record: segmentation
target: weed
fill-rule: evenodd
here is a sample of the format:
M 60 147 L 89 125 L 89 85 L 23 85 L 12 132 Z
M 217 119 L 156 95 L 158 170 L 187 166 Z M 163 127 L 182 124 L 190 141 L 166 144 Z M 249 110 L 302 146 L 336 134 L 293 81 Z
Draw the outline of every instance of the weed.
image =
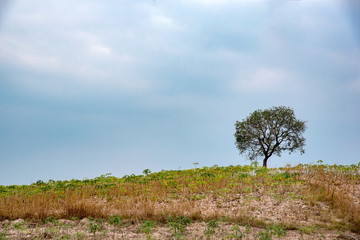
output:
M 83 232 L 77 232 L 74 236 L 76 240 L 82 240 L 86 238 L 86 234 Z
M 124 218 L 119 215 L 112 215 L 114 216 L 109 216 L 108 220 L 109 224 L 116 226 L 119 226 L 123 220 L 123 219 Z
M 5 232 L 0 232 L 0 240 L 7 240 L 8 238 L 7 239 L 8 234 Z
M 46 228 L 43 234 L 42 233 L 42 238 L 45 239 L 52 239 L 57 235 L 58 231 L 57 229 L 53 228 Z
M 101 219 L 90 219 L 89 228 L 89 232 L 93 234 L 94 234 L 95 237 L 96 232 L 101 231 L 103 228 L 103 220 Z
M 50 223 L 57 224 L 58 223 L 57 219 L 53 216 L 50 216 L 48 217 L 44 220 L 42 221 L 45 223 Z
M 22 231 L 26 229 L 24 227 L 25 221 L 21 221 L 21 222 L 14 223 L 13 226 L 14 228 L 18 230 L 22 230 Z
M 145 233 L 146 237 L 146 239 L 152 239 L 152 235 L 151 234 L 153 230 L 153 229 L 156 225 L 157 223 L 153 221 L 149 220 L 146 221 L 145 221 L 138 227 L 139 232 Z
M 259 231 L 256 235 L 256 239 L 261 240 L 272 240 L 272 236 L 271 232 L 267 231 L 269 230 L 265 230 L 263 231 Z
M 144 221 L 139 227 L 138 230 L 143 233 L 148 234 L 152 233 L 152 228 L 156 226 L 156 222 L 150 220 L 146 220 L 148 221 Z
M 286 231 L 284 227 L 280 225 L 275 224 L 271 224 L 273 225 L 270 225 L 266 228 L 267 230 L 268 231 L 273 235 L 277 237 L 281 237 L 286 236 Z
M 167 220 L 168 225 L 170 228 L 175 238 L 180 238 L 183 236 L 185 229 L 186 226 L 191 223 L 191 219 L 188 218 L 183 216 L 178 216 L 174 218 L 172 217 L 168 217 Z
M 266 226 L 266 230 L 258 232 L 256 235 L 256 239 L 263 240 L 271 240 L 272 238 L 272 236 L 278 237 L 280 238 L 286 236 L 286 232 L 285 228 L 280 225 L 273 224 Z
M 205 230 L 204 229 L 204 234 L 208 237 L 215 233 L 215 228 L 218 228 L 219 226 L 219 225 L 216 219 L 212 219 L 214 220 L 211 220 L 207 222 L 207 226 Z
M 301 235 L 305 234 L 309 235 L 313 234 L 316 229 L 316 227 L 312 226 L 303 226 L 299 228 L 298 231 Z
M 252 229 L 247 225 L 244 231 L 241 231 L 241 230 L 238 224 L 235 225 L 230 229 L 234 232 L 228 235 L 231 239 L 242 239 L 246 238 L 246 236 L 252 232 Z
M 113 233 L 113 237 L 115 240 L 115 234 L 117 229 L 120 225 L 123 220 L 123 217 L 119 215 L 111 215 L 113 216 L 109 216 L 108 220 L 109 224 L 110 224 L 114 226 Z

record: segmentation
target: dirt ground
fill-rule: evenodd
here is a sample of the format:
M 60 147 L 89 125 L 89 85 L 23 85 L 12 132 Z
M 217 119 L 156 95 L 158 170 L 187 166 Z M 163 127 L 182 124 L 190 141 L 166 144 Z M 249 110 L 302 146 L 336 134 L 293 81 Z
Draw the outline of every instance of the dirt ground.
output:
M 0 239 L 250 239 L 299 239 L 303 240 L 318 239 L 329 239 L 360 240 L 360 235 L 349 231 L 327 230 L 316 227 L 305 227 L 301 229 L 293 230 L 287 230 L 282 235 L 278 235 L 274 232 L 268 231 L 263 228 L 250 227 L 248 233 L 244 226 L 241 226 L 236 230 L 233 223 L 219 222 L 217 227 L 213 228 L 213 232 L 205 232 L 208 227 L 205 222 L 193 222 L 185 227 L 183 234 L 174 234 L 174 232 L 166 223 L 156 223 L 147 234 L 140 230 L 141 222 L 138 223 L 124 222 L 117 228 L 105 222 L 101 224 L 101 228 L 92 233 L 90 229 L 91 220 L 85 218 L 81 220 L 58 220 L 44 224 L 31 222 L 20 219 L 13 221 L 7 220 L 0 222 Z

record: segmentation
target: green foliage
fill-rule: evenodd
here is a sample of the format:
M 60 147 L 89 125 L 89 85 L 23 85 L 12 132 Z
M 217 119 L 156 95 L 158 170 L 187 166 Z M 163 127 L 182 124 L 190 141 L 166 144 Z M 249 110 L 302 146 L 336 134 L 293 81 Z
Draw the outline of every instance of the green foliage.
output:
M 219 225 L 216 219 L 212 219 L 214 220 L 211 220 L 207 222 L 207 226 L 205 230 L 204 229 L 204 234 L 209 237 L 211 235 L 215 233 L 215 229 L 219 227 Z
M 103 228 L 103 220 L 101 219 L 88 219 L 90 220 L 89 227 L 89 232 L 93 234 L 94 234 L 95 237 L 96 232 L 101 231 Z
M 285 228 L 280 225 L 274 224 L 273 224 L 266 227 L 266 230 L 258 232 L 256 235 L 256 239 L 261 240 L 271 240 L 273 236 L 280 238 L 286 236 L 286 232 Z
M 272 240 L 272 235 L 269 231 L 265 230 L 266 231 L 261 231 L 256 234 L 256 239 L 261 240 Z
M 24 227 L 25 221 L 20 221 L 22 222 L 15 223 L 13 224 L 14 228 L 20 230 L 24 230 L 25 228 Z
M 301 183 L 299 171 L 284 168 L 278 169 L 269 169 L 257 166 L 256 162 L 252 162 L 250 166 L 238 166 L 218 167 L 220 166 L 197 168 L 195 172 L 194 169 L 178 171 L 163 171 L 154 173 L 150 173 L 146 176 L 140 175 L 129 175 L 119 178 L 105 175 L 92 179 L 58 181 L 50 180 L 47 182 L 38 182 L 38 184 L 24 185 L 20 185 L 0 186 L 0 197 L 5 199 L 14 195 L 30 197 L 39 194 L 43 194 L 50 193 L 56 195 L 61 199 L 65 193 L 76 191 L 82 194 L 89 190 L 98 197 L 111 201 L 113 196 L 109 196 L 109 191 L 115 188 L 126 197 L 126 191 L 125 187 L 131 184 L 136 191 L 143 191 L 143 185 L 147 184 L 150 188 L 151 185 L 149 181 L 162 185 L 167 192 L 176 198 L 181 194 L 181 189 L 188 188 L 192 196 L 206 195 L 206 193 L 199 191 L 199 187 L 204 188 L 210 187 L 227 178 L 228 185 L 225 189 L 232 191 L 238 186 L 243 185 L 243 189 L 253 190 L 252 184 L 259 178 L 267 185 L 292 184 Z M 360 181 L 359 166 L 354 164 L 349 166 L 341 165 L 322 165 L 304 164 L 298 166 L 305 172 L 311 174 L 320 171 L 340 176 L 345 176 L 356 181 Z M 49 190 L 45 193 L 41 190 L 45 187 Z
M 86 238 L 86 234 L 83 232 L 77 232 L 75 235 L 75 239 L 80 240 L 82 240 Z
M 244 231 L 241 231 L 241 230 L 238 224 L 234 225 L 231 229 L 233 232 L 227 236 L 230 237 L 232 239 L 242 239 L 246 238 L 246 236 L 252 232 L 252 229 L 247 225 Z
M 57 224 L 58 223 L 57 219 L 53 216 L 50 216 L 48 217 L 44 220 L 42 221 L 45 223 L 50 223 Z
M 234 135 L 236 140 L 236 146 L 239 150 L 240 154 L 246 154 L 251 161 L 255 161 L 259 157 L 264 157 L 263 166 L 267 167 L 267 159 L 271 157 L 274 154 L 280 156 L 283 151 L 288 151 L 291 153 L 297 150 L 304 154 L 305 139 L 302 135 L 306 128 L 305 122 L 296 119 L 294 112 L 291 108 L 282 106 L 278 107 L 262 110 L 257 110 L 252 113 L 245 119 L 240 122 L 236 121 L 235 125 L 236 131 Z
M 301 235 L 305 234 L 310 235 L 314 233 L 316 229 L 316 227 L 310 226 L 303 226 L 298 229 L 298 230 Z
M 6 232 L 2 232 L 1 230 L 0 235 L 0 240 L 7 240 L 8 238 L 7 239 L 8 234 Z
M 183 236 L 185 229 L 186 226 L 191 223 L 191 219 L 188 218 L 183 216 L 179 216 L 175 217 L 168 217 L 167 219 L 167 223 L 170 229 L 173 233 L 173 236 L 176 238 L 180 238 Z
M 286 236 L 286 231 L 284 227 L 278 224 L 272 224 L 266 227 L 267 231 L 269 231 L 273 236 L 280 237 Z
M 147 234 L 151 234 L 152 233 L 152 229 L 156 226 L 157 223 L 153 221 L 149 220 L 146 220 L 148 221 L 145 221 L 139 226 L 138 230 L 143 233 Z
M 109 216 L 108 220 L 109 224 L 116 226 L 119 226 L 123 220 L 123 218 L 121 216 L 117 215 L 112 215 L 114 216 Z

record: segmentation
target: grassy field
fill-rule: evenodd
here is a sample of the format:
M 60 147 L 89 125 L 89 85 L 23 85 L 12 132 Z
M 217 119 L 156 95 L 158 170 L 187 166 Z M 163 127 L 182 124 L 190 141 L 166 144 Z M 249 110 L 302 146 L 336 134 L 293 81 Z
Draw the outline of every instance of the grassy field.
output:
M 254 164 L 249 166 L 207 167 L 184 170 L 150 173 L 150 170 L 144 170 L 144 175 L 132 175 L 119 178 L 107 174 L 93 179 L 39 182 L 29 185 L 0 186 L 0 239 L 261 239 L 360 239 L 360 164 L 351 166 L 325 165 L 320 162 L 315 165 L 303 165 L 273 169 L 258 167 Z

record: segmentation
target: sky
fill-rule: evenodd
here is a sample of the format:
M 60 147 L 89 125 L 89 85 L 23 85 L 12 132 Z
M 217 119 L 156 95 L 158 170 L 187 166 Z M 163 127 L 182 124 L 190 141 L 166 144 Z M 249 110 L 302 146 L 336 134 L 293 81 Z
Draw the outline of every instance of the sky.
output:
M 152 171 L 188 169 L 199 163 L 197 167 L 210 166 L 246 165 L 252 163 L 239 153 L 234 142 L 235 122 L 243 120 L 253 111 L 278 106 L 292 107 L 297 118 L 306 121 L 307 129 L 304 135 L 306 139 L 305 154 L 285 152 L 281 157 L 270 157 L 268 167 L 280 167 L 287 164 L 312 163 L 322 160 L 327 164 L 355 164 L 359 163 L 360 130 L 360 5 L 358 0 L 145 0 L 129 1 L 64 0 L 58 1 L 35 0 L 0 0 L 0 185 L 29 184 L 38 181 L 93 178 L 108 173 L 119 177 L 132 174 L 141 174 L 145 168 Z

